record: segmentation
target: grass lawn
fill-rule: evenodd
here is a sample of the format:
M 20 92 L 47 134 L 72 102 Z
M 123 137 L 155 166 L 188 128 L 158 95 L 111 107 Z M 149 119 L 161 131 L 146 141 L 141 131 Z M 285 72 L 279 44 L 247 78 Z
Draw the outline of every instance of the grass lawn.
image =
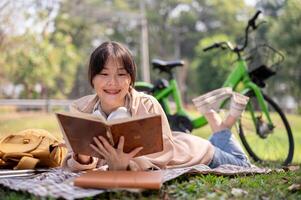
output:
M 275 172 L 268 175 L 260 175 L 233 177 L 227 177 L 211 175 L 185 175 L 164 184 L 160 191 L 147 191 L 139 193 L 133 193 L 120 191 L 107 193 L 97 196 L 100 199 L 106 198 L 115 199 L 204 199 L 301 199 L 301 168 L 295 171 Z M 0 109 L 0 136 L 29 128 L 43 128 L 51 132 L 60 139 L 62 138 L 59 128 L 54 115 L 45 113 L 21 113 L 13 112 L 11 108 Z M 297 152 L 301 152 L 301 116 L 293 115 L 289 115 L 288 118 L 292 127 L 295 141 L 295 154 L 293 159 L 293 163 L 300 166 L 301 160 L 301 155 Z M 38 198 L 26 193 L 12 191 L 0 186 L 0 199 L 36 199 Z M 210 128 L 206 126 L 192 133 L 207 138 L 210 134 Z

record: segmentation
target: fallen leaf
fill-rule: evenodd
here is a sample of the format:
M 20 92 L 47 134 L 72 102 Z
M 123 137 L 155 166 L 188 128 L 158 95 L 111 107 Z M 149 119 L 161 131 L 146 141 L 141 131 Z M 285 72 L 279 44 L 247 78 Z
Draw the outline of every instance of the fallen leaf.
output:
M 248 194 L 248 192 L 242 189 L 238 188 L 232 188 L 231 193 L 234 197 L 240 197 Z
M 219 189 L 215 188 L 214 187 L 214 192 L 219 193 L 223 193 L 223 191 Z
M 260 196 L 260 199 L 263 200 L 269 200 L 270 198 L 266 196 Z
M 278 173 L 285 172 L 285 170 L 283 169 L 277 168 L 273 170 Z
M 217 194 L 215 193 L 208 193 L 206 197 L 210 199 L 216 198 Z
M 298 165 L 292 165 L 282 168 L 286 171 L 296 171 L 300 169 L 300 166 Z
M 288 191 L 289 190 L 293 192 L 300 190 L 301 190 L 301 184 L 292 184 L 292 185 L 288 187 Z
M 283 183 L 288 183 L 289 179 L 285 177 L 282 177 L 280 183 L 285 184 Z

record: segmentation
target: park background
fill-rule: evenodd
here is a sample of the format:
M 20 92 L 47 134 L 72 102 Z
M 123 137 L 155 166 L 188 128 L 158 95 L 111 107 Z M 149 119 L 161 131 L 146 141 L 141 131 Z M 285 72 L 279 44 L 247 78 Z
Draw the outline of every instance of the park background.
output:
M 0 100 L 13 99 L 44 99 L 46 103 L 53 99 L 66 100 L 75 99 L 94 92 L 87 79 L 87 65 L 90 54 L 101 43 L 108 40 L 118 41 L 129 47 L 133 54 L 138 67 L 137 80 L 152 82 L 163 75 L 151 68 L 151 60 L 155 58 L 166 60 L 185 60 L 185 66 L 176 70 L 176 75 L 186 107 L 191 108 L 191 99 L 198 95 L 220 87 L 229 73 L 234 69 L 230 67 L 237 57 L 228 51 L 215 50 L 207 53 L 203 53 L 203 48 L 215 42 L 224 41 L 241 44 L 243 41 L 244 31 L 247 21 L 258 10 L 264 12 L 257 21 L 266 22 L 250 35 L 249 45 L 244 57 L 258 45 L 266 43 L 279 50 L 285 57 L 284 62 L 274 67 L 278 74 L 268 80 L 264 92 L 274 99 L 286 113 L 292 127 L 295 139 L 296 153 L 300 150 L 300 140 L 301 84 L 301 69 L 300 65 L 301 53 L 300 47 L 301 39 L 301 3 L 297 0 L 284 1 L 279 0 L 254 1 L 246 0 L 222 1 L 171 0 L 159 1 L 152 0 L 140 1 L 131 0 L 125 1 L 118 0 L 114 1 L 102 0 L 62 1 L 53 0 L 45 1 L 14 1 L 2 0 L 0 6 Z M 1 106 L 0 131 L 1 135 L 19 131 L 26 128 L 45 128 L 61 138 L 60 130 L 54 117 L 53 112 L 60 108 L 49 109 L 49 104 L 45 112 L 44 106 L 34 108 L 43 112 L 24 112 L 32 109 L 17 104 L 17 106 Z M 208 128 L 196 130 L 195 134 L 207 137 L 210 132 Z M 301 156 L 295 153 L 294 162 L 301 162 Z
M 40 1 L 36 0 L 18 1 L 1 0 L 0 7 L 0 99 L 50 99 L 71 100 L 94 92 L 87 79 L 87 65 L 90 54 L 101 43 L 108 40 L 115 40 L 127 45 L 134 55 L 138 68 L 137 80 L 152 82 L 163 76 L 151 68 L 151 60 L 157 58 L 165 60 L 185 60 L 185 66 L 176 70 L 176 77 L 185 103 L 189 107 L 192 98 L 201 94 L 220 87 L 233 68 L 230 67 L 237 57 L 228 51 L 216 50 L 204 53 L 203 48 L 215 42 L 224 41 L 241 44 L 243 41 L 244 31 L 247 21 L 258 10 L 264 12 L 257 21 L 266 22 L 250 35 L 249 45 L 245 57 L 258 45 L 266 43 L 278 50 L 285 56 L 284 62 L 274 67 L 278 74 L 267 80 L 264 92 L 274 99 L 289 116 L 295 137 L 301 137 L 297 133 L 301 110 L 301 51 L 300 47 L 301 39 L 301 5 L 299 0 L 267 0 L 263 1 L 249 0 L 217 1 L 177 0 L 156 1 L 152 0 L 139 1 L 133 0 L 97 0 L 63 1 L 54 0 Z M 10 133 L 26 127 L 24 123 L 13 127 L 8 126 L 8 119 L 13 123 L 23 114 L 29 114 L 14 111 L 23 111 L 28 109 L 20 106 L 6 107 L 0 106 L 3 114 L 0 124 L 0 133 Z M 41 120 L 37 120 L 35 125 L 43 124 Z M 54 120 L 51 126 L 57 126 Z
M 206 46 L 214 42 L 226 40 L 240 43 L 244 35 L 244 28 L 249 18 L 259 9 L 263 11 L 263 15 L 258 21 L 263 20 L 267 22 L 251 35 L 250 49 L 258 44 L 267 43 L 282 52 L 285 56 L 285 60 L 277 69 L 278 74 L 270 79 L 265 90 L 272 97 L 288 112 L 300 114 L 301 100 L 301 52 L 300 48 L 301 34 L 300 22 L 301 18 L 301 6 L 299 0 L 267 0 L 263 1 L 247 0 L 220 1 L 216 0 L 207 1 L 187 0 L 167 0 L 161 1 L 149 0 L 143 1 L 129 0 L 125 1 L 119 0 L 112 1 L 103 0 L 62 1 L 54 0 L 40 1 L 34 0 L 24 1 L 18 0 L 14 1 L 2 0 L 0 6 L 0 98 L 57 99 L 74 99 L 94 92 L 87 81 L 87 65 L 90 54 L 98 45 L 107 40 L 113 40 L 118 41 L 128 46 L 134 55 L 138 68 L 138 80 L 149 80 L 149 76 L 142 69 L 147 68 L 151 60 L 155 58 L 166 60 L 183 59 L 187 65 L 177 71 L 177 76 L 186 103 L 190 103 L 192 97 L 219 87 L 232 69 L 228 66 L 234 61 L 235 56 L 226 51 L 216 51 L 205 53 L 201 50 Z M 150 69 L 150 77 L 152 81 L 158 77 L 158 73 Z
M 297 0 L 284 1 L 279 0 L 254 1 L 246 0 L 222 1 L 213 0 L 209 1 L 184 0 L 178 1 L 173 0 L 157 1 L 153 0 L 139 1 L 132 0 L 124 1 L 118 0 L 114 1 L 102 0 L 62 1 L 53 0 L 45 1 L 14 1 L 2 0 L 0 6 L 0 100 L 15 99 L 44 99 L 46 103 L 53 99 L 66 100 L 75 99 L 94 92 L 87 79 L 87 65 L 90 54 L 101 43 L 108 40 L 118 41 L 129 47 L 133 54 L 138 67 L 138 75 L 137 80 L 152 82 L 161 76 L 157 71 L 151 69 L 151 60 L 155 58 L 166 60 L 185 60 L 185 66 L 176 70 L 176 75 L 186 107 L 191 109 L 191 99 L 198 95 L 220 87 L 229 73 L 233 70 L 230 66 L 235 60 L 237 56 L 227 51 L 216 50 L 208 53 L 203 53 L 203 48 L 215 42 L 228 40 L 239 44 L 243 42 L 244 31 L 247 21 L 258 9 L 264 13 L 257 22 L 266 22 L 251 34 L 248 48 L 244 57 L 258 45 L 266 43 L 279 50 L 285 56 L 285 60 L 272 69 L 277 71 L 277 75 L 268 80 L 264 92 L 274 99 L 286 113 L 292 127 L 295 140 L 296 152 L 300 151 L 301 74 L 300 60 L 301 56 L 300 44 L 301 40 L 301 3 Z M 26 128 L 44 128 L 61 137 L 60 131 L 54 117 L 53 112 L 60 108 L 49 109 L 49 104 L 45 112 L 44 106 L 34 108 L 43 112 L 24 112 L 32 109 L 17 104 L 17 106 L 0 106 L 0 131 L 1 135 L 19 131 Z M 195 134 L 207 137 L 210 132 L 208 128 L 196 130 Z M 301 162 L 301 156 L 295 153 L 294 162 Z

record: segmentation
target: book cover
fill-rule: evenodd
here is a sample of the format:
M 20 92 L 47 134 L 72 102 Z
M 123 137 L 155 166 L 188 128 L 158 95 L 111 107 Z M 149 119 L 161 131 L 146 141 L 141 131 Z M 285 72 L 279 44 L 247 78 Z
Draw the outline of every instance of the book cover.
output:
M 88 171 L 75 178 L 73 182 L 75 186 L 86 188 L 110 189 L 117 188 L 130 188 L 153 189 L 160 189 L 162 182 L 162 171 L 99 171 L 95 171 Z
M 120 136 L 124 136 L 125 139 L 124 144 L 124 152 L 128 153 L 138 147 L 142 146 L 144 148 L 135 156 L 139 156 L 159 152 L 163 150 L 162 126 L 161 121 L 161 116 L 154 114 L 140 117 L 136 117 L 107 121 L 103 118 L 96 117 L 90 114 L 80 113 L 58 112 L 56 116 L 60 125 L 66 145 L 76 153 L 97 157 L 101 157 L 88 145 L 93 143 L 93 137 L 101 135 L 116 148 L 119 140 Z

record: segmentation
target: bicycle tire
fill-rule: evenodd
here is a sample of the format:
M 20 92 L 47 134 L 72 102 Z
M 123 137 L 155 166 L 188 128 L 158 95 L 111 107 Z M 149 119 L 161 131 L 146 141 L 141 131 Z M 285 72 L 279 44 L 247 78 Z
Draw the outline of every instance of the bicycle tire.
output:
M 239 121 L 239 136 L 246 150 L 255 162 L 273 163 L 274 162 L 279 163 L 279 160 L 282 165 L 287 165 L 292 162 L 294 151 L 294 141 L 291 129 L 287 119 L 285 115 L 281 109 L 271 98 L 264 94 L 263 95 L 264 99 L 268 106 L 269 112 L 273 122 L 275 123 L 275 127 L 273 132 L 266 135 L 260 135 L 258 131 L 259 129 L 255 127 L 256 136 L 252 135 L 247 129 L 247 125 L 244 117 L 243 116 L 248 115 L 249 110 L 247 110 Z M 253 105 L 255 109 L 258 104 L 258 102 L 253 92 L 248 95 L 250 99 L 249 103 Z M 257 109 L 255 112 L 256 116 L 260 117 L 260 123 L 258 119 L 255 126 L 259 127 L 259 122 L 263 128 L 264 123 L 260 116 L 261 112 Z M 278 129 L 282 127 L 286 131 L 286 135 L 281 134 Z M 288 148 L 282 151 L 284 143 L 288 144 Z M 274 155 L 270 156 L 271 152 Z M 267 148 L 274 148 L 271 150 Z M 261 150 L 264 149 L 264 151 Z

